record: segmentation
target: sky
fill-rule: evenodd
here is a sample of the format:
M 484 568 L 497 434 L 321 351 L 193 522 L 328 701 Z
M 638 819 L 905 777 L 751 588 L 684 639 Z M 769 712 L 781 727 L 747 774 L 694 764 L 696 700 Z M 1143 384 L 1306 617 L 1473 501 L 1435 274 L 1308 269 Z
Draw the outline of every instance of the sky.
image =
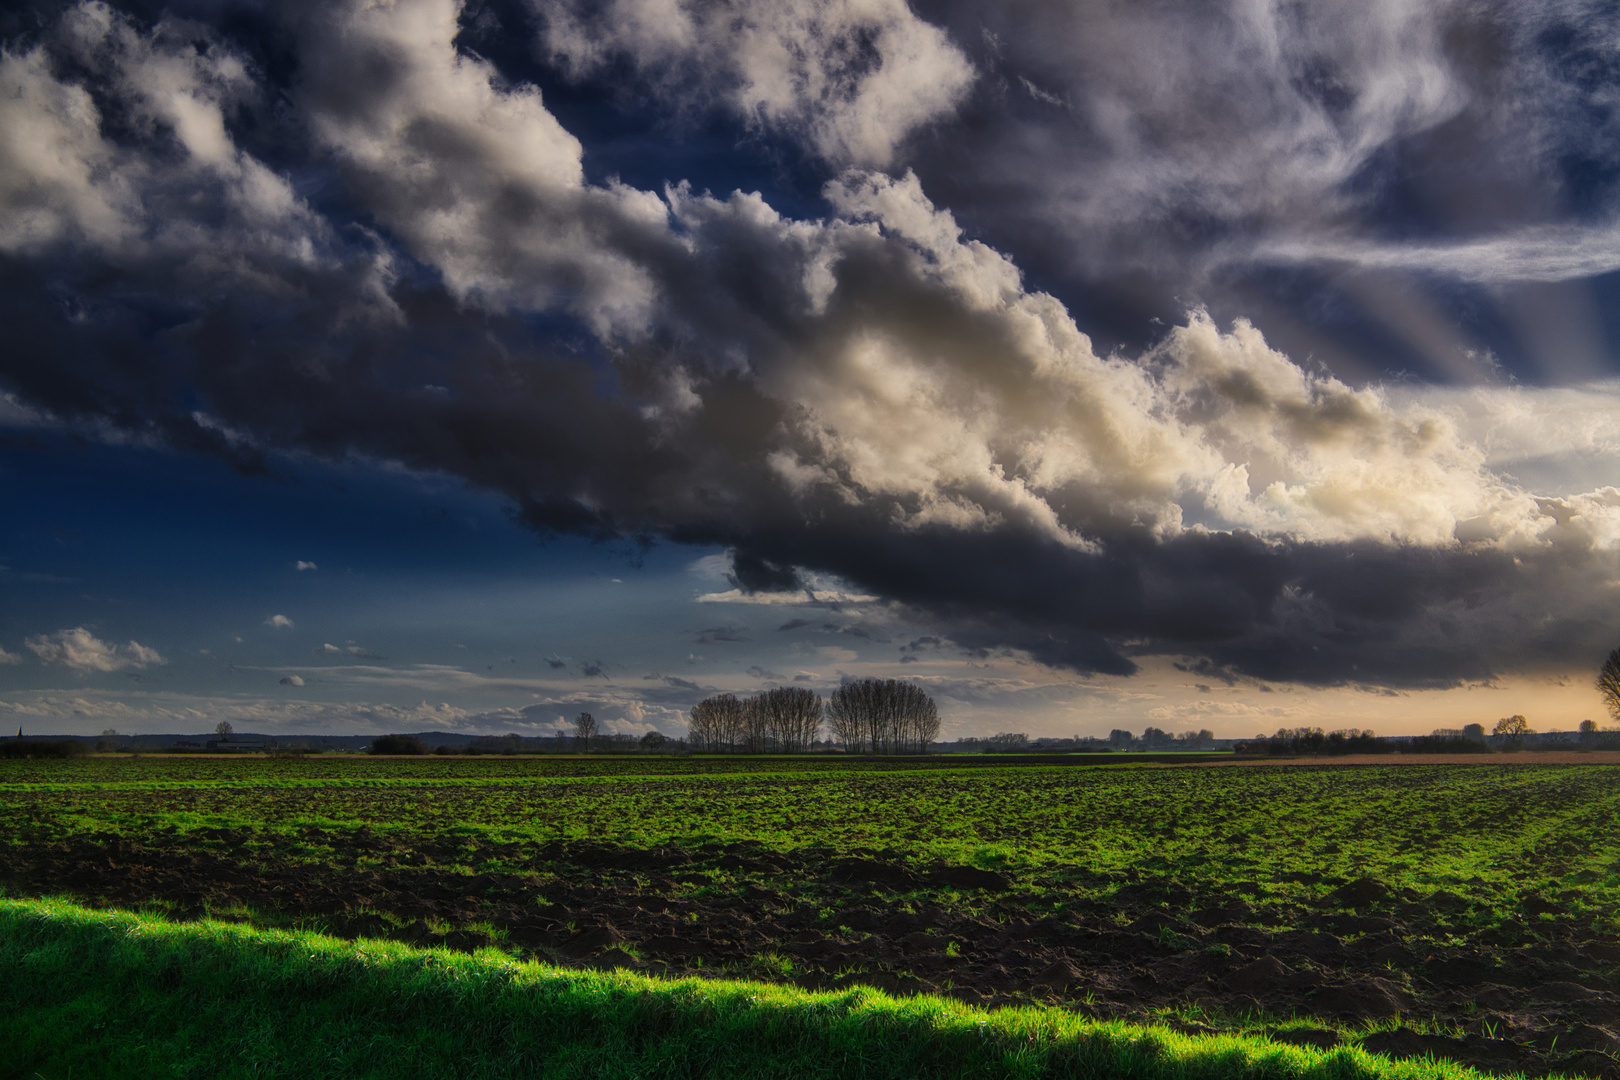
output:
M 1412 735 L 1522 713 L 1541 731 L 1608 719 L 1591 681 L 1620 636 L 1620 24 L 1608 3 L 1373 0 L 1361 5 L 987 0 L 199 0 L 65 3 L 29 0 L 0 12 L 0 714 L 33 734 L 245 730 L 282 735 L 432 730 L 545 735 L 587 710 L 610 732 L 679 734 L 699 698 L 876 676 L 915 679 L 939 702 L 943 736 L 1208 730 L 1232 738 L 1306 725 Z

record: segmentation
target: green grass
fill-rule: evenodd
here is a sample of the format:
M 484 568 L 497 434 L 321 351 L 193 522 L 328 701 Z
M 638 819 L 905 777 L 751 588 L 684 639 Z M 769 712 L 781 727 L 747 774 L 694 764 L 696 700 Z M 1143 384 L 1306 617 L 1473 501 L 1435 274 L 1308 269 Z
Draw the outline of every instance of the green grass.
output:
M 783 850 L 817 846 L 894 852 L 900 857 L 1025 871 L 1043 886 L 1103 896 L 1131 876 L 1174 877 L 1198 892 L 1244 891 L 1288 903 L 1321 893 L 1317 880 L 1370 876 L 1426 894 L 1445 888 L 1502 908 L 1533 889 L 1606 912 L 1620 904 L 1620 791 L 1614 766 L 1532 764 L 1200 768 L 952 767 L 944 757 L 921 766 L 805 758 L 593 759 L 141 759 L 0 762 L 0 841 L 88 833 L 147 837 L 160 830 L 248 829 L 280 854 L 307 849 L 312 860 L 323 859 L 319 844 L 300 845 L 301 828 L 368 829 L 404 843 L 462 838 L 491 844 L 593 838 L 634 846 L 746 840 Z
M 162 1077 L 480 1077 L 615 1078 L 784 1077 L 802 1078 L 1061 1077 L 1221 1080 L 1468 1078 L 1478 1074 L 1449 1062 L 1390 1062 L 1349 1045 L 1321 1052 L 1238 1035 L 1185 1036 L 1169 1029 L 1087 1020 L 1059 1010 L 1027 1008 L 986 1012 L 936 997 L 897 1000 L 868 989 L 824 994 L 756 983 L 655 979 L 516 962 L 492 951 L 473 956 L 215 923 L 170 924 L 152 917 L 93 911 L 56 900 L 0 900 L 0 1076 L 49 1080 Z

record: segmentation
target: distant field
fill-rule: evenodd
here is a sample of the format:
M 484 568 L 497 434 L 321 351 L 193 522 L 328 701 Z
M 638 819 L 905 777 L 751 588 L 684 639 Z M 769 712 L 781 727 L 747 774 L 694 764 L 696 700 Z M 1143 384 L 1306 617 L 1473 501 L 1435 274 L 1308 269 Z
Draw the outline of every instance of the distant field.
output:
M 491 946 L 561 964 L 756 978 L 822 989 L 867 985 L 899 993 L 938 991 L 974 1004 L 1044 1003 L 1115 1018 L 1171 1017 L 1191 1030 L 1316 1025 L 1318 1040 L 1373 1034 L 1372 1049 L 1449 1056 L 1502 1069 L 1564 1068 L 1606 1076 L 1620 1016 L 1620 768 L 1609 764 L 1555 764 L 1527 755 L 1459 766 L 1319 764 L 1233 768 L 1091 768 L 1075 765 L 796 759 L 155 758 L 0 762 L 0 886 L 11 896 L 67 895 L 93 903 L 467 948 Z

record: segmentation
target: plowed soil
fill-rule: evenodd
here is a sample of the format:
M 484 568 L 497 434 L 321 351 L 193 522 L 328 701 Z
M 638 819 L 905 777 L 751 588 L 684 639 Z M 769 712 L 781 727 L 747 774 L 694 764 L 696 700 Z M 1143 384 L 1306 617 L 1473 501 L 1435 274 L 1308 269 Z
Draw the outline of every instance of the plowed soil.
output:
M 560 964 L 790 981 L 814 989 L 864 984 L 895 993 L 933 992 L 984 1005 L 1042 1002 L 1101 1016 L 1142 1019 L 1168 1008 L 1188 1031 L 1248 1028 L 1260 1017 L 1283 1039 L 1327 1046 L 1374 1021 L 1421 1021 L 1425 1031 L 1387 1026 L 1360 1039 L 1365 1048 L 1396 1056 L 1442 1055 L 1492 1072 L 1565 1073 L 1620 1078 L 1620 946 L 1613 915 L 1569 918 L 1555 898 L 1528 897 L 1518 918 L 1474 931 L 1468 899 L 1445 891 L 1424 896 L 1367 879 L 1303 881 L 1317 899 L 1294 907 L 1263 902 L 1260 889 L 1201 896 L 1172 880 L 1141 876 L 1102 903 L 1049 892 L 1029 878 L 967 866 L 912 863 L 895 851 L 807 849 L 786 853 L 750 843 L 641 848 L 567 840 L 503 844 L 452 836 L 404 841 L 367 830 L 303 828 L 296 843 L 249 830 L 215 828 L 132 840 L 109 834 L 77 833 L 51 840 L 13 842 L 0 860 L 0 886 L 10 895 L 67 895 L 89 903 L 134 908 L 156 905 L 173 917 L 235 917 L 462 949 L 494 946 Z
M 1502 755 L 1471 753 L 1470 754 L 1352 755 L 1329 757 L 1231 757 L 1188 764 L 1202 766 L 1268 766 L 1287 765 L 1320 767 L 1327 763 L 1336 766 L 1452 766 L 1459 765 L 1500 766 L 1504 759 Z M 1549 750 L 1521 754 L 1512 759 L 1516 762 L 1539 765 L 1620 765 L 1620 751 L 1598 751 Z

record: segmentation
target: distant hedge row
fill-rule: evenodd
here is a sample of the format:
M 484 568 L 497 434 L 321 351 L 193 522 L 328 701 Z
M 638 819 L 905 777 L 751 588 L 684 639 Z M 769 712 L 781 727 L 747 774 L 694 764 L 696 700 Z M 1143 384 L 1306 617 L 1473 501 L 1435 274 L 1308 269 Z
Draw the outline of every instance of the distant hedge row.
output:
M 86 744 L 76 740 L 32 740 L 31 739 L 0 739 L 0 758 L 67 758 L 85 755 L 87 751 Z

